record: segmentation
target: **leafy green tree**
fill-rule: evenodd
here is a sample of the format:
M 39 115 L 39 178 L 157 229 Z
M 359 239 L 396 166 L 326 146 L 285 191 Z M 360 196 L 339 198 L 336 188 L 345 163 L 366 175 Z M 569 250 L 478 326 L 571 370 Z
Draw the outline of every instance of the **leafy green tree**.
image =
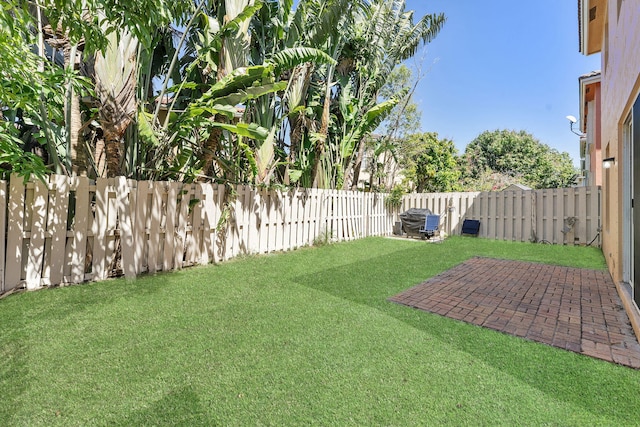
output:
M 574 184 L 577 173 L 572 163 L 568 153 L 561 153 L 538 140 L 532 135 L 524 131 L 498 130 L 483 132 L 466 147 L 463 163 L 465 186 L 470 189 L 486 187 L 487 178 L 495 174 L 520 179 L 522 184 L 535 188 L 551 188 L 566 187 Z M 494 183 L 492 189 L 499 189 L 508 184 L 508 180 L 501 178 Z
M 392 139 L 401 139 L 406 136 L 417 132 L 420 128 L 421 112 L 413 99 L 413 91 L 409 91 L 392 110 L 389 115 L 382 123 L 380 127 L 380 133 L 390 135 Z M 392 71 L 384 85 L 380 90 L 379 95 L 382 99 L 389 99 L 402 92 L 406 88 L 414 86 L 416 82 L 411 69 L 402 63 Z
M 342 67 L 343 76 L 350 76 L 348 82 L 343 78 L 342 88 L 349 87 L 354 95 L 348 98 L 351 105 L 347 110 L 354 113 L 347 116 L 336 114 L 336 129 L 341 129 L 336 138 L 339 143 L 339 155 L 331 159 L 331 164 L 341 165 L 336 182 L 337 187 L 349 187 L 349 182 L 344 178 L 351 176 L 351 169 L 357 160 L 360 146 L 363 142 L 363 137 L 375 129 L 391 112 L 410 91 L 410 87 L 406 87 L 386 100 L 379 102 L 380 93 L 392 72 L 399 63 L 413 56 L 421 45 L 428 43 L 436 37 L 446 20 L 443 14 L 428 14 L 415 21 L 413 11 L 405 11 L 405 0 L 397 1 L 374 0 L 370 2 L 366 15 L 355 22 L 354 36 L 349 40 L 344 50 L 347 54 L 339 60 L 341 64 L 345 62 L 354 65 Z M 344 112 L 343 104 L 339 104 Z
M 6 145 L 12 140 L 12 147 L 6 147 L 5 153 L 17 153 L 16 148 L 23 150 L 36 143 L 36 150 L 45 149 L 42 157 L 48 160 L 50 168 L 57 173 L 73 173 L 82 169 L 78 166 L 76 156 L 85 142 L 78 138 L 81 127 L 79 97 L 92 94 L 93 82 L 81 76 L 79 70 L 88 63 L 78 64 L 80 56 L 91 63 L 95 53 L 106 51 L 109 45 L 109 37 L 120 30 L 127 31 L 146 43 L 155 29 L 178 19 L 171 11 L 181 11 L 185 2 L 140 0 L 125 2 L 114 0 L 84 0 L 71 2 L 62 0 L 44 0 L 37 2 L 26 2 L 19 0 L 6 0 L 0 10 L 0 55 L 7 64 L 1 64 L 3 85 L 0 102 L 4 117 L 2 139 Z M 20 162 L 18 158 L 11 162 L 13 171 L 29 173 L 29 163 L 35 167 L 42 163 L 24 153 L 29 162 Z M 114 78 L 129 79 L 122 71 Z M 58 63 L 58 56 L 64 56 L 64 63 Z M 24 142 L 22 147 L 16 137 Z
M 26 176 L 33 174 L 42 177 L 47 171 L 44 161 L 49 160 L 46 155 L 36 156 L 31 151 L 38 152 L 42 146 L 52 153 L 57 153 L 58 143 L 63 135 L 61 127 L 53 124 L 63 122 L 63 112 L 64 98 L 59 87 L 64 85 L 66 79 L 64 70 L 45 59 L 46 51 L 41 33 L 34 34 L 31 29 L 43 27 L 43 18 L 36 19 L 31 10 L 25 3 L 12 0 L 0 7 L 0 167 L 6 177 L 7 172 L 13 172 Z M 57 156 L 52 156 L 51 161 L 55 166 L 59 165 Z
M 41 0 L 37 2 L 6 0 L 0 11 L 0 149 L 0 168 L 28 174 L 50 172 L 99 176 L 120 174 L 139 179 L 215 180 L 220 182 L 268 184 L 293 182 L 307 186 L 340 187 L 346 184 L 361 144 L 401 100 L 406 89 L 380 97 L 380 92 L 396 64 L 412 56 L 420 45 L 433 39 L 444 23 L 443 15 L 427 15 L 414 22 L 413 12 L 405 10 L 405 0 L 236 0 L 188 2 L 177 0 Z M 45 161 L 29 153 L 32 147 Z
M 457 159 L 457 150 L 452 140 L 438 138 L 438 134 L 434 132 L 428 132 L 409 135 L 400 142 L 400 162 L 404 169 L 406 179 L 414 183 L 416 192 L 448 192 L 460 190 L 459 182 L 461 175 Z

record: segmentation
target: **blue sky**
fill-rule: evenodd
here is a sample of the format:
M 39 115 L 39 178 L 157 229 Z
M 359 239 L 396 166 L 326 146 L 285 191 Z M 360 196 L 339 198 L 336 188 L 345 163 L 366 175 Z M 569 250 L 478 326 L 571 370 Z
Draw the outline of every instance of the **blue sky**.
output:
M 426 54 L 418 53 L 417 58 L 423 57 L 422 68 L 428 72 L 417 88 L 415 99 L 422 112 L 422 131 L 436 131 L 440 137 L 453 140 L 461 154 L 469 142 L 485 130 L 508 129 L 528 131 L 542 142 L 560 151 L 568 151 L 577 166 L 579 159 L 579 138 L 570 132 L 567 115 L 579 116 L 578 76 L 600 68 L 600 55 L 584 56 L 578 52 L 577 0 L 541 0 L 531 1 L 509 0 L 406 0 L 407 10 L 416 10 L 415 20 L 427 13 L 446 13 L 447 22 L 437 38 L 426 47 Z M 409 60 L 407 66 L 414 66 L 415 61 Z

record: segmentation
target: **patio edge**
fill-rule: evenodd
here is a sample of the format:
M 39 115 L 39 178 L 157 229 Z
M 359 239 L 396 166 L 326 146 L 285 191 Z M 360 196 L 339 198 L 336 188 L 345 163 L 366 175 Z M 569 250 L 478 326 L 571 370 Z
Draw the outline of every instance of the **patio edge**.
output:
M 640 314 L 638 308 L 635 303 L 631 295 L 626 287 L 620 282 L 616 282 L 615 284 L 617 292 L 622 302 L 624 308 L 627 314 L 633 329 L 636 338 L 640 343 Z

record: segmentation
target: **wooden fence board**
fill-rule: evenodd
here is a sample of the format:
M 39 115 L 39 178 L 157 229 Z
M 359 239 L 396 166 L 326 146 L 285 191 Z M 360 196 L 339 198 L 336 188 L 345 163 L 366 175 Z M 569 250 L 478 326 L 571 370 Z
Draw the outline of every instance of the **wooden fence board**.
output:
M 108 226 L 107 219 L 108 214 L 107 187 L 107 179 L 99 179 L 96 184 L 95 203 L 95 216 L 96 232 L 93 241 L 93 271 L 96 280 L 102 280 L 106 279 L 107 235 Z
M 324 233 L 329 239 L 333 239 L 332 221 L 331 212 L 331 198 L 328 192 L 317 190 L 316 222 L 316 232 L 314 236 L 314 241 L 317 237 L 321 237 Z
M 590 189 L 587 191 L 589 202 L 587 205 L 588 207 L 587 211 L 588 233 L 587 235 L 590 240 L 599 234 L 601 228 L 601 224 L 600 220 L 601 216 L 601 212 L 600 208 L 601 204 L 601 192 Z M 602 240 L 601 236 L 597 246 L 600 246 Z
M 135 218 L 133 224 L 133 229 L 134 241 L 136 242 L 134 254 L 136 270 L 136 274 L 140 274 L 148 268 L 148 261 L 145 257 L 147 256 L 147 249 L 149 244 L 147 231 L 149 218 L 147 214 L 149 211 L 149 198 L 151 181 L 138 181 L 136 191 Z
M 581 217 L 579 207 L 575 214 L 579 218 L 576 225 L 576 236 L 579 244 L 588 244 L 590 240 L 584 238 L 588 235 L 587 226 L 587 217 L 581 218 Z M 576 202 L 578 207 L 582 206 L 587 207 L 586 197 L 587 199 L 587 187 L 581 187 L 577 192 L 577 198 Z
M 116 263 L 116 245 L 119 238 L 117 235 L 118 220 L 117 193 L 115 182 L 115 178 L 109 178 L 107 185 L 107 224 L 106 247 L 106 265 L 107 269 L 105 272 L 108 277 Z
M 121 255 L 121 263 L 124 274 L 126 278 L 135 278 L 136 274 L 135 271 L 134 246 L 131 213 L 130 192 L 125 177 L 119 176 L 115 182 L 117 190 L 115 202 L 116 202 L 120 233 Z
M 251 191 L 251 203 L 248 210 L 249 218 L 248 220 L 250 229 L 250 241 L 248 245 L 250 253 L 255 254 L 260 252 L 260 242 L 261 238 L 260 233 L 261 220 L 260 218 L 262 205 L 261 198 L 261 193 L 255 190 Z
M 314 229 L 312 212 L 315 205 L 314 200 L 315 197 L 309 189 L 302 190 L 302 203 L 304 215 L 303 216 L 304 220 L 303 225 L 303 237 L 302 244 L 306 245 L 311 243 L 313 239 L 312 240 L 313 229 Z
M 216 262 L 216 216 L 215 209 L 217 205 L 215 198 L 216 197 L 215 184 L 207 183 L 200 184 L 202 188 L 203 206 L 203 257 L 206 257 L 208 263 L 211 262 Z
M 290 190 L 288 194 L 290 202 L 289 213 L 290 232 L 289 239 L 289 249 L 295 249 L 299 247 L 298 238 L 299 240 L 298 232 L 298 228 L 301 221 L 299 207 L 298 191 L 294 190 Z
M 196 249 L 196 255 L 195 262 L 196 264 L 205 265 L 208 263 L 208 252 L 205 246 L 204 237 L 207 232 L 205 229 L 205 222 L 204 218 L 205 214 L 205 203 L 206 205 L 203 183 L 196 183 L 194 186 L 194 196 L 197 201 L 193 207 L 193 225 L 194 245 Z
M 215 243 L 217 248 L 215 252 L 216 256 L 215 263 L 225 259 L 226 255 L 224 251 L 226 247 L 220 242 L 226 234 L 226 231 L 223 223 L 224 207 L 224 202 L 227 189 L 223 184 L 218 184 L 215 190 L 215 198 L 216 202 L 215 215 Z
M 556 195 L 554 190 L 545 190 L 543 194 L 544 194 L 545 198 L 545 202 L 543 206 L 544 210 L 543 218 L 545 222 L 543 240 L 550 243 L 554 242 L 554 230 L 555 222 L 557 218 L 553 208 L 556 206 Z
M 344 214 L 343 209 L 344 199 L 344 195 L 336 190 L 332 190 L 332 195 L 334 206 L 333 205 L 332 217 L 336 225 L 335 227 L 337 240 L 340 241 L 344 240 Z
M 22 267 L 23 245 L 25 193 L 25 186 L 21 177 L 11 174 L 9 194 L 8 219 L 8 228 L 5 269 L 5 292 L 14 289 L 21 285 L 22 279 Z
M 192 185 L 192 200 L 191 215 L 192 231 L 191 235 L 192 241 L 192 260 L 193 264 L 198 265 L 207 264 L 202 260 L 203 254 L 202 242 L 203 230 L 203 212 L 201 187 L 196 184 Z
M 240 253 L 245 254 L 254 253 L 251 248 L 254 238 L 254 234 L 252 225 L 253 195 L 254 191 L 248 186 L 243 186 L 243 196 L 240 202 L 240 222 L 241 230 Z
M 504 235 L 506 223 L 505 220 L 506 201 L 504 192 L 494 192 L 495 200 L 495 235 L 497 240 L 505 240 L 505 235 Z
M 346 228 L 346 240 L 352 240 L 356 238 L 356 229 L 354 221 L 355 217 L 355 207 L 356 199 L 351 192 L 349 192 L 344 194 L 344 205 L 343 216 Z
M 291 243 L 292 227 L 293 221 L 292 223 L 291 213 L 292 205 L 291 207 L 292 200 L 288 191 L 282 191 L 281 195 L 283 203 L 282 208 L 282 250 L 286 251 L 292 249 Z
M 564 239 L 565 235 L 562 231 L 564 225 L 564 221 L 566 217 L 564 207 L 565 209 L 564 199 L 566 195 L 564 189 L 554 189 L 553 192 L 554 199 L 553 214 L 553 220 L 554 220 L 552 228 L 553 232 L 551 242 L 564 244 L 565 243 Z
M 190 197 L 189 190 L 191 190 L 184 185 L 180 190 L 180 201 L 177 206 L 177 231 L 176 235 L 174 268 L 179 269 L 183 268 L 188 262 L 187 252 L 189 243 L 188 240 L 189 212 L 189 201 Z
M 235 230 L 233 243 L 233 249 L 234 257 L 243 254 L 247 254 L 246 247 L 247 238 L 245 233 L 247 229 L 245 220 L 246 210 L 245 208 L 246 204 L 246 199 L 249 192 L 246 186 L 240 185 L 237 189 L 238 193 L 233 205 L 232 213 L 235 225 L 234 230 Z
M 522 241 L 522 236 L 524 224 L 524 219 L 522 213 L 523 205 L 526 192 L 514 192 L 513 197 L 514 195 L 515 202 L 513 205 L 513 211 L 512 240 L 517 241 Z
M 345 195 L 337 190 L 333 190 L 334 207 L 334 211 L 332 213 L 334 220 L 336 224 L 337 234 L 337 240 L 340 241 L 345 240 L 345 236 L 346 232 L 344 225 L 345 225 L 345 214 L 344 210 L 345 199 Z
M 52 185 L 52 190 L 53 198 L 50 198 L 51 214 L 49 218 L 51 236 L 51 245 L 48 277 L 51 285 L 58 285 L 63 283 L 67 237 L 67 223 L 69 207 L 69 194 L 70 190 L 69 183 L 69 178 L 63 175 L 52 175 L 50 178 Z
M 87 252 L 87 242 L 89 227 L 90 205 L 89 180 L 85 177 L 77 177 L 73 179 L 73 188 L 75 188 L 75 211 L 73 217 L 73 226 L 72 230 L 73 236 L 71 244 L 72 255 L 71 260 L 70 283 L 82 283 L 85 279 L 85 271 Z M 95 256 L 94 252 L 91 256 Z
M 150 184 L 152 195 L 151 201 L 149 209 L 146 213 L 149 218 L 147 262 L 148 272 L 153 274 L 158 271 L 159 263 L 161 235 L 161 224 L 163 212 L 166 212 L 164 205 L 163 198 L 165 192 L 164 189 L 165 184 L 160 182 L 155 182 Z
M 265 189 L 259 189 L 257 192 L 256 199 L 258 206 L 257 222 L 258 234 L 259 241 L 257 245 L 258 249 L 258 253 L 266 253 L 268 237 L 266 233 L 268 233 L 267 222 L 267 209 L 268 203 L 267 194 Z
M 352 224 L 353 234 L 353 239 L 358 239 L 363 237 L 362 232 L 362 225 L 361 227 L 362 219 L 362 215 L 361 211 L 363 198 L 361 194 L 355 192 L 351 192 L 352 202 L 352 207 L 351 205 L 352 212 L 349 218 L 350 218 Z
M 277 227 L 277 218 L 278 196 L 277 192 L 270 192 L 268 200 L 268 206 L 267 215 L 265 219 L 268 225 L 268 245 L 265 249 L 265 252 L 268 252 L 272 248 L 277 251 L 277 235 L 276 231 Z
M 236 250 L 235 246 L 238 239 L 238 229 L 235 215 L 235 211 L 237 200 L 237 194 L 234 196 L 234 190 L 230 190 L 227 194 L 226 203 L 227 203 L 225 215 L 227 219 L 227 224 L 225 232 L 225 260 L 233 258 L 236 254 Z
M 286 206 L 285 194 L 280 190 L 276 190 L 277 197 L 275 199 L 275 228 L 276 236 L 275 251 L 282 251 L 284 247 L 286 220 L 286 214 L 285 210 Z
M 3 180 L 0 180 L 0 236 L 4 237 L 4 241 L 0 243 L 0 293 L 6 292 L 5 285 L 5 267 L 6 235 L 5 233 L 7 221 L 7 204 L 8 200 L 7 187 L 7 182 Z
M 343 208 L 341 214 L 342 221 L 344 225 L 345 235 L 345 240 L 352 240 L 354 237 L 354 232 L 352 220 L 353 216 L 352 208 L 353 200 L 350 193 L 342 193 L 343 203 Z

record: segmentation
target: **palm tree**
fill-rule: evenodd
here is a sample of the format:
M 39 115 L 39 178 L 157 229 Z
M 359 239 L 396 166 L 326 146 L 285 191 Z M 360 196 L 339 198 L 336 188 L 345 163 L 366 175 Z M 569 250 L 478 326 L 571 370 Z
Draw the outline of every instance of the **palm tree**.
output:
M 445 22 L 444 14 L 424 15 L 417 23 L 413 23 L 413 11 L 405 11 L 405 0 L 388 1 L 382 0 L 372 0 L 366 19 L 356 22 L 357 29 L 353 33 L 361 35 L 352 41 L 354 45 L 344 51 L 354 52 L 354 57 L 342 61 L 352 65 L 343 73 L 350 78 L 346 81 L 353 86 L 354 96 L 350 98 L 355 116 L 348 119 L 342 114 L 343 129 L 340 147 L 340 159 L 344 176 L 343 187 L 348 188 L 356 153 L 361 153 L 362 138 L 377 126 L 404 94 L 400 93 L 385 102 L 377 104 L 379 93 L 396 65 L 413 56 L 422 43 L 428 43 L 436 37 Z
M 104 52 L 100 52 L 96 55 L 93 66 L 93 75 L 95 82 L 95 87 L 100 106 L 98 116 L 104 137 L 107 177 L 113 177 L 123 174 L 122 165 L 124 150 L 124 136 L 127 129 L 136 116 L 138 101 L 136 95 L 136 86 L 138 79 L 138 69 L 137 56 L 139 44 L 138 39 L 125 29 L 118 34 L 114 32 L 108 36 L 109 44 Z

